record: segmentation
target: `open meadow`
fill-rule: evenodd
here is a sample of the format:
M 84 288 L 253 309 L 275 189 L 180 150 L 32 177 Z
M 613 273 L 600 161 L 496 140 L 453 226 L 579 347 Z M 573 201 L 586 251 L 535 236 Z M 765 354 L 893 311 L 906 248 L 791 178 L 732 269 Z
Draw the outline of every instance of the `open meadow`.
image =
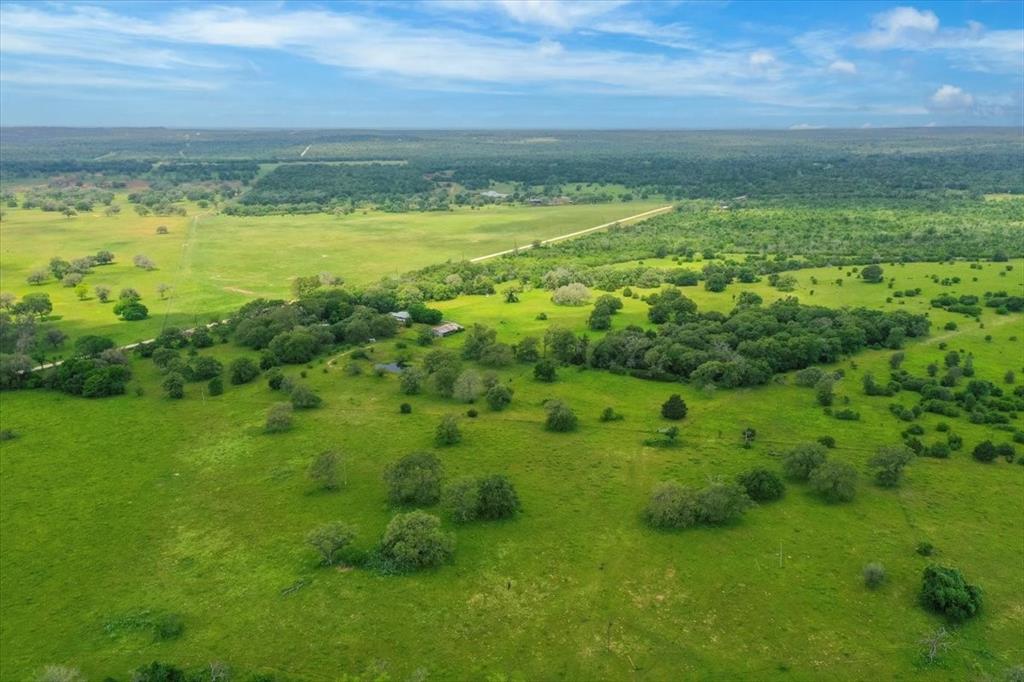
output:
M 254 297 L 289 298 L 294 277 L 325 271 L 357 286 L 448 259 L 459 260 L 493 253 L 632 216 L 666 204 L 652 201 L 556 206 L 490 206 L 421 213 L 360 212 L 348 215 L 315 214 L 248 217 L 223 215 L 190 204 L 188 216 L 138 216 L 121 197 L 114 203 L 124 208 L 114 216 L 99 210 L 70 217 L 34 209 L 5 209 L 0 226 L 0 290 L 17 295 L 47 293 L 52 301 L 58 327 L 73 338 L 88 333 L 107 335 L 124 344 L 154 337 L 165 326 L 189 327 L 221 319 Z M 114 263 L 95 267 L 83 280 L 88 288 L 84 299 L 52 277 L 35 286 L 25 279 L 57 255 L 67 260 L 94 254 L 103 249 L 115 253 Z M 109 286 L 115 296 L 124 286 L 137 289 L 151 312 L 147 320 L 123 322 L 93 294 L 95 285 Z M 157 267 L 151 271 L 132 266 L 133 256 L 146 255 Z M 163 298 L 157 291 L 161 283 L 171 287 Z M 156 233 L 159 226 L 167 226 L 167 234 Z
M 2 444 L 0 589 L 4 595 L 0 679 L 21 680 L 47 662 L 71 662 L 92 679 L 121 675 L 154 659 L 196 667 L 214 659 L 282 680 L 391 679 L 467 680 L 736 680 L 994 680 L 1024 657 L 1023 515 L 1024 467 L 1002 461 L 980 464 L 970 452 L 983 439 L 1009 441 L 1010 432 L 925 412 L 916 421 L 926 443 L 945 437 L 938 424 L 945 421 L 966 445 L 946 458 L 914 457 L 898 489 L 874 486 L 866 465 L 878 446 L 898 444 L 906 424 L 891 414 L 889 403 L 915 404 L 908 390 L 889 398 L 863 395 L 862 375 L 888 376 L 893 350 L 869 349 L 824 368 L 844 372 L 835 386 L 837 404 L 860 412 L 857 422 L 828 416 L 791 372 L 765 385 L 725 390 L 641 379 L 592 368 L 562 366 L 553 384 L 535 380 L 531 364 L 518 363 L 495 370 L 515 395 L 502 412 L 440 396 L 434 391 L 403 395 L 396 375 L 373 372 L 374 363 L 399 359 L 418 367 L 432 348 L 460 349 L 466 334 L 420 348 L 416 328 L 366 346 L 364 361 L 344 348 L 283 371 L 324 398 L 320 408 L 295 412 L 295 426 L 285 433 L 264 433 L 266 410 L 282 399 L 263 378 L 210 396 L 204 384 L 189 383 L 181 400 L 165 398 L 153 360 L 136 358 L 127 394 L 95 401 L 39 390 L 3 394 L 3 423 L 20 435 Z M 864 282 L 847 266 L 797 270 L 793 292 L 781 292 L 764 282 L 733 284 L 723 293 L 683 286 L 700 310 L 731 311 L 742 291 L 834 308 L 851 306 L 929 315 L 930 334 L 905 343 L 903 368 L 918 376 L 952 350 L 973 355 L 976 377 L 1002 386 L 1008 370 L 1021 375 L 1022 315 L 984 308 L 978 319 L 928 306 L 939 294 L 977 295 L 1000 290 L 1022 295 L 1024 260 L 882 265 L 894 288 Z M 453 561 L 432 571 L 387 576 L 358 566 L 321 567 L 303 538 L 315 526 L 336 519 L 357 525 L 356 549 L 370 552 L 393 513 L 382 477 L 389 463 L 415 450 L 436 452 L 447 479 L 502 473 L 515 483 L 523 509 L 515 520 L 459 524 L 434 507 L 457 537 Z M 252 236 L 224 217 L 199 221 L 198 235 L 184 236 L 190 218 L 176 223 L 165 251 L 146 249 L 158 261 L 194 239 L 195 255 L 182 258 L 199 301 L 231 303 L 213 292 L 221 285 L 283 295 L 300 259 L 321 251 L 340 275 L 352 242 L 330 242 L 331 231 L 350 223 L 361 227 L 360 253 L 384 253 L 403 216 L 316 217 L 289 220 L 290 239 Z M 645 525 L 641 514 L 653 485 L 671 478 L 695 487 L 757 467 L 781 472 L 780 452 L 824 435 L 836 439 L 828 458 L 852 464 L 860 475 L 852 502 L 829 505 L 802 483 L 788 483 L 783 499 L 760 504 L 724 527 L 661 532 Z M 605 332 L 587 332 L 588 307 L 553 306 L 550 291 L 528 287 L 506 304 L 503 285 L 491 296 L 464 296 L 435 304 L 448 320 L 489 326 L 510 345 L 558 326 L 599 339 Z M 951 628 L 950 647 L 937 664 L 923 662 L 920 641 L 945 622 L 918 605 L 921 570 L 934 562 L 957 567 L 984 591 L 983 615 Z M 563 229 L 516 222 L 509 214 L 484 238 L 467 216 L 464 240 L 481 252 L 511 235 Z M 690 408 L 673 447 L 644 444 L 666 422 L 658 410 L 671 393 L 681 394 Z M 321 491 L 305 475 L 313 457 L 328 448 L 341 454 L 341 486 Z M 563 399 L 580 418 L 571 434 L 545 431 L 543 402 Z M 652 328 L 644 301 L 626 297 L 611 326 Z M 435 426 L 446 413 L 459 415 L 462 442 L 441 448 L 434 443 Z M 868 562 L 883 562 L 888 580 L 875 591 L 865 587 L 861 571 Z M 154 637 L 152 622 L 171 613 L 181 620 L 179 637 Z M 226 343 L 199 352 L 225 361 L 254 353 Z M 118 237 L 128 247 L 153 238 L 147 223 Z M 361 255 L 352 264 L 353 279 L 379 274 Z M 419 259 L 420 239 L 404 243 L 406 262 Z M 888 299 L 893 291 L 918 288 L 919 296 Z M 751 448 L 741 446 L 744 428 L 757 430 Z M 613 407 L 622 420 L 600 422 L 605 407 Z M 914 552 L 923 541 L 935 545 L 931 558 Z M 433 215 L 411 221 L 427 234 Z M 117 244 L 80 241 L 81 251 Z M 645 265 L 675 267 L 670 260 L 647 259 Z M 953 287 L 932 280 L 960 277 Z

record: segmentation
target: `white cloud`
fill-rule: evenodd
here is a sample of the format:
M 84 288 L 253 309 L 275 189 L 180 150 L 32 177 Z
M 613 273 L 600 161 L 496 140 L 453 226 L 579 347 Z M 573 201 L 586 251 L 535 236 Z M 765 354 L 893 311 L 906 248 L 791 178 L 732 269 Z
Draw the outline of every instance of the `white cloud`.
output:
M 752 66 L 761 68 L 774 65 L 777 61 L 774 55 L 771 51 L 762 49 L 752 52 L 749 56 L 749 62 Z
M 939 19 L 931 10 L 920 11 L 912 7 L 897 7 L 875 15 L 872 19 L 873 30 L 861 38 L 864 47 L 881 48 L 894 47 L 908 40 L 919 38 L 923 35 L 933 34 L 939 29 Z
M 803 123 L 798 124 L 790 125 L 789 130 L 793 131 L 810 130 L 815 130 L 824 129 L 826 126 Z
M 855 63 L 849 61 L 840 59 L 832 62 L 828 67 L 828 72 L 847 75 L 857 75 L 857 68 Z
M 960 88 L 949 84 L 944 84 L 934 92 L 930 99 L 931 104 L 935 109 L 952 110 L 961 110 L 970 108 L 974 103 L 974 97 Z
M 565 30 L 587 25 L 596 17 L 607 14 L 627 3 L 621 0 L 496 0 L 493 4 L 512 19 L 521 23 L 545 26 Z

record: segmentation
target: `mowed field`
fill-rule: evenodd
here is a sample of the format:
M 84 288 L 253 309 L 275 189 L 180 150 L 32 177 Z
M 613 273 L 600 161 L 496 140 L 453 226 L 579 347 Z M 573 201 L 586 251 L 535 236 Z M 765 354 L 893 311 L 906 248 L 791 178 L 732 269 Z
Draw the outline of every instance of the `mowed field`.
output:
M 6 209 L 0 228 L 0 289 L 20 296 L 32 292 L 48 292 L 61 328 L 72 337 L 87 333 L 103 334 L 125 343 L 153 337 L 166 325 L 185 327 L 222 318 L 256 296 L 287 297 L 294 277 L 328 272 L 358 285 L 449 259 L 471 258 L 523 245 L 642 213 L 665 203 L 638 201 L 625 203 L 546 207 L 492 207 L 428 213 L 276 216 L 250 218 L 216 215 L 191 205 L 189 217 L 139 217 L 125 202 L 119 215 L 107 217 L 100 211 L 71 218 L 38 210 Z M 96 268 L 85 279 L 91 296 L 82 302 L 72 290 L 53 280 L 38 286 L 27 285 L 26 278 L 33 270 L 44 269 L 54 255 L 68 260 L 105 249 L 115 252 L 116 263 Z M 111 287 L 115 296 L 122 287 L 135 287 L 150 310 L 149 320 L 128 323 L 117 320 L 109 304 L 101 304 L 91 293 L 97 283 Z M 136 254 L 146 255 L 156 263 L 158 269 L 147 272 L 131 265 Z M 164 300 L 156 290 L 161 283 L 173 287 Z M 157 235 L 159 225 L 167 225 L 169 234 Z
M 888 412 L 889 402 L 912 404 L 917 396 L 867 397 L 860 391 L 863 372 L 886 378 L 890 351 L 869 351 L 835 365 L 847 373 L 836 389 L 862 417 L 858 423 L 828 418 L 815 403 L 814 392 L 785 381 L 751 389 L 710 391 L 564 367 L 554 385 L 534 382 L 530 365 L 498 371 L 516 390 L 509 410 L 462 419 L 463 442 L 436 450 L 432 434 L 440 417 L 469 407 L 431 394 L 403 396 L 394 376 L 348 376 L 345 358 L 285 370 L 323 395 L 323 408 L 297 413 L 293 431 L 270 436 L 261 431 L 266 408 L 282 398 L 261 380 L 212 398 L 190 383 L 184 401 L 165 400 L 151 361 L 133 362 L 139 393 L 96 401 L 34 390 L 3 394 L 3 422 L 22 436 L 2 444 L 0 589 L 4 595 L 0 679 L 20 680 L 49 662 L 76 665 L 91 678 L 118 675 L 154 659 L 192 665 L 221 659 L 242 670 L 276 672 L 288 679 L 335 681 L 344 673 L 388 672 L 392 679 L 629 680 L 999 680 L 1007 668 L 1024 660 L 1024 572 L 1024 465 L 974 462 L 969 451 L 981 440 L 1009 441 L 1009 434 L 959 418 L 920 417 L 926 444 L 945 436 L 934 427 L 945 420 L 966 444 L 947 460 L 916 458 L 898 490 L 871 485 L 864 466 L 877 446 L 898 443 L 903 424 Z M 311 527 L 340 519 L 359 526 L 358 547 L 371 549 L 395 510 L 388 507 L 381 475 L 388 463 L 416 449 L 437 451 L 449 477 L 506 473 L 516 484 L 525 511 L 515 521 L 458 526 L 454 562 L 435 571 L 398 577 L 320 568 L 303 539 Z M 830 455 L 863 471 L 853 503 L 826 505 L 802 484 L 789 484 L 784 499 L 754 508 L 731 527 L 664 533 L 647 529 L 639 515 L 653 484 L 670 478 L 696 486 L 761 465 L 779 471 L 778 451 L 827 433 L 838 441 Z M 1021 292 L 1024 262 L 1017 260 L 1009 272 L 1002 263 L 883 265 L 898 289 L 923 288 L 901 308 L 931 314 L 932 335 L 907 347 L 904 367 L 917 376 L 944 355 L 938 344 L 973 353 L 978 377 L 1001 384 L 1008 369 L 1021 379 L 1023 318 L 986 309 L 980 321 L 928 308 L 927 300 L 940 293 Z M 932 561 L 959 568 L 986 593 L 982 614 L 954 631 L 950 649 L 935 667 L 921 664 L 919 640 L 944 623 L 917 604 L 922 569 Z M 507 343 L 559 324 L 583 331 L 590 308 L 558 308 L 536 289 L 510 305 L 500 296 L 462 298 L 441 304 L 450 320 L 491 325 Z M 767 300 L 794 294 L 807 303 L 896 309 L 884 285 L 868 285 L 835 268 L 797 271 L 798 291 L 785 295 L 763 284 L 732 285 L 722 294 L 686 287 L 701 309 L 729 310 L 740 291 L 755 290 Z M 677 448 L 649 448 L 642 441 L 665 423 L 658 417 L 659 404 L 676 391 L 690 404 Z M 330 447 L 343 454 L 345 486 L 335 493 L 315 492 L 304 474 L 312 456 Z M 156 642 L 150 632 L 118 626 L 144 611 L 181 614 L 186 628 L 177 640 Z M 543 400 L 563 398 L 581 417 L 578 432 L 560 435 L 543 430 Z M 860 569 L 871 560 L 885 564 L 890 580 L 875 592 L 864 588 Z M 646 323 L 646 304 L 628 298 L 612 327 Z M 395 339 L 373 346 L 374 360 L 392 360 L 400 351 Z M 622 422 L 600 423 L 597 416 L 608 405 L 625 415 Z M 753 448 L 740 448 L 740 431 L 749 425 L 758 431 Z M 920 557 L 913 549 L 922 540 L 935 544 L 935 557 Z M 224 360 L 242 352 L 231 345 L 208 350 Z M 932 283 L 930 274 L 964 280 L 952 288 Z M 420 357 L 412 329 L 404 334 L 409 350 Z M 412 415 L 397 413 L 401 402 L 413 404 Z M 463 341 L 455 336 L 441 345 L 457 349 Z

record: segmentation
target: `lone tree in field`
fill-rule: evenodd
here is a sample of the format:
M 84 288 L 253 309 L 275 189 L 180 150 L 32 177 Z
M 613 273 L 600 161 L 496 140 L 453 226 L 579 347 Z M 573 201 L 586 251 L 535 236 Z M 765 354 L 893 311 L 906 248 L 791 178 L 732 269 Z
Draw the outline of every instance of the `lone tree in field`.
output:
M 156 228 L 156 234 L 161 235 L 165 235 L 169 233 L 169 228 L 165 225 L 161 225 Z
M 924 570 L 922 584 L 921 599 L 924 606 L 945 616 L 954 623 L 973 617 L 982 607 L 982 592 L 977 586 L 967 583 L 962 574 L 958 569 L 935 565 L 931 565 Z
M 148 257 L 142 254 L 138 254 L 133 257 L 133 264 L 137 267 L 149 271 L 156 270 L 156 265 L 154 261 Z
M 459 428 L 457 418 L 453 415 L 445 415 L 439 423 L 435 433 L 435 443 L 440 446 L 452 445 L 461 441 L 461 432 Z
M 674 394 L 661 406 L 661 413 L 664 418 L 674 420 L 680 420 L 686 417 L 688 410 L 686 403 L 679 394 Z
M 340 560 L 340 554 L 356 537 L 355 527 L 342 522 L 333 522 L 317 528 L 310 532 L 307 537 L 307 543 L 315 549 L 320 555 L 322 564 L 327 566 L 336 565 Z
M 575 430 L 578 423 L 578 419 L 575 413 L 563 402 L 556 400 L 549 400 L 545 406 L 547 410 L 546 426 L 547 430 L 557 432 L 567 432 Z
M 96 285 L 94 288 L 94 294 L 99 301 L 103 303 L 107 303 L 110 299 L 111 291 L 110 287 L 103 285 Z
M 783 455 L 783 472 L 786 477 L 793 480 L 804 481 L 808 480 L 812 472 L 826 462 L 827 456 L 826 447 L 819 443 L 808 443 L 797 446 Z
M 378 552 L 381 559 L 392 568 L 399 571 L 411 571 L 435 567 L 445 563 L 452 555 L 454 548 L 454 536 L 441 530 L 440 521 L 437 517 L 419 510 L 413 512 L 396 514 L 389 523 L 381 540 Z
M 309 478 L 320 488 L 326 490 L 336 490 L 339 486 L 338 475 L 339 463 L 339 457 L 337 453 L 332 451 L 324 451 L 315 457 L 310 466 L 308 473 Z
M 388 498 L 392 505 L 421 505 L 428 506 L 437 503 L 440 498 L 443 473 L 441 464 L 437 457 L 430 453 L 412 453 L 400 459 L 385 470 L 384 479 L 388 489 Z
M 159 283 L 156 288 L 158 294 L 161 300 L 165 300 L 167 295 L 173 288 L 170 284 L 164 283 Z
M 861 271 L 860 276 L 865 282 L 872 283 L 879 283 L 883 281 L 883 269 L 877 265 L 873 264 L 864 267 Z
M 856 469 L 847 463 L 836 461 L 826 461 L 812 471 L 808 480 L 813 490 L 819 494 L 827 501 L 831 503 L 846 502 L 851 501 L 855 496 L 857 476 Z
M 913 453 L 906 447 L 902 446 L 886 446 L 879 448 L 868 463 L 869 467 L 874 470 L 874 479 L 879 486 L 887 488 L 898 487 L 901 481 L 903 470 L 913 457 Z
M 989 439 L 978 444 L 973 450 L 972 455 L 975 460 L 986 463 L 990 463 L 996 459 L 998 453 L 995 446 Z
M 490 409 L 494 411 L 500 411 L 504 409 L 511 403 L 513 392 L 511 388 L 503 384 L 496 384 L 488 389 L 485 398 Z
M 886 581 L 886 574 L 884 566 L 880 563 L 876 562 L 872 562 L 864 566 L 862 573 L 865 585 L 869 588 L 874 589 L 879 587 Z
M 784 483 L 778 475 L 766 468 L 757 468 L 741 474 L 737 477 L 737 481 L 751 499 L 757 502 L 764 502 L 778 499 L 783 496 L 785 488 Z
M 546 359 L 542 359 L 537 362 L 534 368 L 534 378 L 540 381 L 547 382 L 549 383 L 555 381 L 557 374 L 556 367 L 554 363 Z
M 292 417 L 293 409 L 291 403 L 277 403 L 270 408 L 267 415 L 265 425 L 265 430 L 270 433 L 284 432 L 292 427 Z

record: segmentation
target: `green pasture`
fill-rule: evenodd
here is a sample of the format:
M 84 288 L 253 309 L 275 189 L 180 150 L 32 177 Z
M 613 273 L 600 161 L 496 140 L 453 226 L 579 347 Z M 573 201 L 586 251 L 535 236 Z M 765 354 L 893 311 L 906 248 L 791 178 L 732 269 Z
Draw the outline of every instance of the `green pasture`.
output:
M 516 390 L 509 410 L 461 419 L 463 442 L 437 451 L 450 477 L 504 472 L 515 482 L 525 510 L 515 521 L 457 526 L 455 561 L 435 571 L 398 577 L 320 568 L 302 540 L 308 530 L 330 520 L 344 520 L 359 526 L 358 546 L 370 549 L 391 516 L 380 475 L 389 462 L 413 450 L 433 450 L 433 430 L 441 416 L 470 407 L 432 394 L 401 396 L 395 376 L 348 376 L 344 357 L 286 370 L 324 396 L 323 408 L 297 412 L 291 432 L 267 436 L 261 429 L 267 408 L 281 398 L 261 380 L 210 398 L 194 383 L 180 402 L 165 399 L 151 361 L 134 360 L 135 378 L 127 396 L 92 401 L 38 390 L 1 394 L 3 427 L 21 435 L 0 445 L 0 589 L 3 593 L 0 680 L 22 680 L 47 663 L 73 664 L 96 680 L 156 659 L 191 665 L 222 659 L 243 670 L 277 673 L 284 679 L 323 681 L 384 669 L 395 680 L 478 680 L 501 674 L 512 680 L 999 680 L 1007 668 L 1024 660 L 1023 466 L 972 461 L 969 450 L 982 439 L 1009 440 L 1009 433 L 944 417 L 966 444 L 948 460 L 916 458 L 897 491 L 872 486 L 864 467 L 877 446 L 899 443 L 900 423 L 886 407 L 914 396 L 866 397 L 860 387 L 862 372 L 887 377 L 890 351 L 868 351 L 836 365 L 847 373 L 836 389 L 862 416 L 859 422 L 837 421 L 815 404 L 814 392 L 785 380 L 754 389 L 713 391 L 565 367 L 554 384 L 536 383 L 528 365 L 498 371 Z M 756 507 L 732 527 L 666 533 L 649 530 L 639 516 L 651 486 L 672 477 L 692 486 L 759 466 L 779 470 L 778 451 L 828 433 L 838 441 L 830 455 L 862 470 L 856 500 L 830 506 L 793 483 L 782 500 Z M 938 343 L 974 353 L 977 376 L 999 383 L 1008 369 L 1022 373 L 1022 317 L 985 310 L 980 322 L 928 308 L 928 299 L 941 292 L 1020 291 L 1024 261 L 1005 263 L 883 265 L 898 289 L 922 287 L 904 309 L 931 314 L 932 336 L 907 346 L 905 367 L 918 374 L 944 354 Z M 219 285 L 250 289 L 261 279 L 285 292 L 288 276 L 318 269 L 296 265 L 320 250 L 341 261 L 342 245 L 304 240 L 362 220 L 363 252 L 386 245 L 368 234 L 400 216 L 320 217 L 267 219 L 292 238 L 264 239 L 296 249 L 264 253 L 263 238 L 224 217 L 201 220 L 197 236 L 185 237 L 187 219 L 172 229 L 168 244 L 195 241 L 188 269 L 207 291 Z M 951 649 L 935 667 L 921 664 L 918 641 L 944 623 L 917 605 L 921 571 L 931 561 L 958 567 L 986 592 L 982 614 L 953 632 Z M 531 290 L 513 305 L 500 296 L 464 297 L 440 305 L 450 320 L 491 325 L 508 343 L 559 324 L 583 331 L 590 308 L 554 307 L 547 291 Z M 743 289 L 830 306 L 859 305 L 888 309 L 886 285 L 867 285 L 834 267 L 795 272 L 799 288 L 788 295 L 763 284 L 731 285 L 723 294 L 685 288 L 702 309 L 728 310 Z M 104 627 L 144 610 L 182 614 L 186 629 L 177 640 L 155 642 L 150 632 Z M 332 447 L 344 455 L 346 484 L 335 493 L 315 492 L 304 475 L 312 456 Z M 664 423 L 659 404 L 678 391 L 690 406 L 677 448 L 647 448 L 642 442 Z M 568 435 L 543 430 L 543 400 L 562 398 L 580 415 L 580 429 Z M 860 569 L 871 560 L 885 564 L 890 580 L 876 592 L 863 587 Z M 646 324 L 646 304 L 628 298 L 612 325 Z M 403 247 L 411 260 L 436 253 L 420 232 Z M 393 360 L 400 351 L 393 340 L 373 345 L 374 361 Z M 483 252 L 494 247 L 466 218 L 465 233 Z M 420 230 L 446 224 L 453 216 L 415 216 Z M 749 425 L 758 431 L 753 449 L 740 448 L 740 431 Z M 624 421 L 600 423 L 597 416 L 608 405 L 625 415 Z M 931 283 L 930 273 L 964 278 L 955 288 Z M 242 352 L 229 344 L 206 351 L 227 359 Z M 931 560 L 914 553 L 921 540 L 938 548 Z M 416 359 L 423 353 L 410 329 L 403 338 Z M 940 417 L 921 417 L 930 443 Z M 231 243 L 251 259 L 227 257 Z M 399 415 L 401 402 L 413 404 L 412 415 Z M 47 243 L 67 256 L 80 250 Z M 504 227 L 500 239 L 527 229 Z M 459 348 L 457 335 L 441 345 Z
M 638 202 L 549 207 L 517 207 L 497 206 L 432 213 L 357 213 L 343 217 L 325 214 L 237 217 L 217 214 L 192 206 L 188 217 L 139 217 L 125 202 L 119 215 L 107 217 L 99 210 L 69 219 L 58 213 L 8 208 L 0 225 L 0 289 L 21 296 L 32 291 L 49 293 L 59 326 L 71 336 L 96 332 L 126 343 L 153 337 L 165 325 L 186 327 L 221 318 L 256 296 L 287 297 L 293 277 L 328 272 L 356 284 L 367 284 L 383 276 L 395 275 L 447 259 L 459 260 L 496 252 L 641 213 L 664 203 Z M 69 259 L 93 254 L 102 249 L 112 250 L 118 258 L 114 264 L 97 268 L 83 280 L 90 290 L 88 299 L 80 301 L 74 291 L 51 279 L 38 287 L 27 284 L 26 277 L 35 270 L 46 267 L 53 255 Z M 150 320 L 123 323 L 91 294 L 96 284 L 111 286 L 115 297 L 122 287 L 136 287 L 150 311 Z M 159 268 L 149 272 L 133 267 L 131 258 L 139 253 L 150 257 Z M 159 298 L 156 288 L 162 283 L 173 287 L 165 301 Z M 167 225 L 170 234 L 156 235 L 158 225 Z

